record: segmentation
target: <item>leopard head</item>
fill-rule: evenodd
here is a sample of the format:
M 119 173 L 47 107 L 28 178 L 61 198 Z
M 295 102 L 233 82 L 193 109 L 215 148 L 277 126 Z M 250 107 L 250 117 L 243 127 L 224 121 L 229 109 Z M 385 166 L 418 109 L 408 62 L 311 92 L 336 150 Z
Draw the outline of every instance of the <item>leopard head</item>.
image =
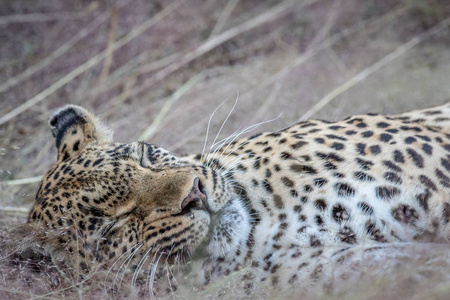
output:
M 44 177 L 37 192 L 34 205 L 29 215 L 28 223 L 44 227 L 46 234 L 44 240 L 50 241 L 56 247 L 77 258 L 83 268 L 95 261 L 107 264 L 130 252 L 148 255 L 159 253 L 167 258 L 193 255 L 198 252 L 208 253 L 213 256 L 224 251 L 226 242 L 220 238 L 234 226 L 234 230 L 249 222 L 247 212 L 225 176 L 219 172 L 219 168 L 209 167 L 193 157 L 180 157 L 158 146 L 142 142 L 116 143 L 112 142 L 112 132 L 87 110 L 78 106 L 68 105 L 54 113 L 49 121 L 58 151 L 57 161 Z M 229 222 L 231 215 L 235 219 L 238 214 L 240 222 Z M 207 251 L 198 251 L 204 247 Z

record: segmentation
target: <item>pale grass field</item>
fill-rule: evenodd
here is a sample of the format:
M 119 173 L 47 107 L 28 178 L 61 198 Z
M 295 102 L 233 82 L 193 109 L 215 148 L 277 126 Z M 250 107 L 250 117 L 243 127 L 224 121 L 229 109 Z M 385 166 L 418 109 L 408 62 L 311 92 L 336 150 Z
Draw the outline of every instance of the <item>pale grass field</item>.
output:
M 210 125 L 210 138 L 215 136 L 237 98 L 238 103 L 221 134 L 223 138 L 240 128 L 271 120 L 254 131 L 278 129 L 308 118 L 336 120 L 358 113 L 396 113 L 440 104 L 450 100 L 450 3 L 445 0 L 377 0 L 227 1 L 187 1 L 183 2 L 130 0 L 102 1 L 42 1 L 2 0 L 0 6 L 0 228 L 4 232 L 15 225 L 25 222 L 39 179 L 55 160 L 56 151 L 47 122 L 51 111 L 67 103 L 83 105 L 102 117 L 115 131 L 117 141 L 145 140 L 181 154 L 202 151 L 210 115 L 222 102 L 228 99 L 217 111 Z M 348 289 L 323 297 L 320 291 L 304 294 L 304 298 L 343 299 L 401 299 L 401 295 L 410 299 L 450 299 L 450 249 L 441 245 L 423 247 L 392 263 L 392 271 L 373 280 L 371 273 L 378 274 L 376 266 L 369 266 L 357 281 L 347 282 Z M 83 280 L 67 278 L 53 269 L 48 275 L 13 269 L 3 254 L 0 281 L 0 298 L 108 298 L 94 277 Z M 206 298 L 217 291 L 193 292 L 187 289 L 176 297 Z M 291 294 L 273 295 L 269 291 L 260 295 L 283 299 Z M 240 292 L 230 284 L 233 294 L 224 294 L 233 299 Z M 121 297 L 128 296 L 125 282 Z M 410 295 L 406 291 L 424 292 Z

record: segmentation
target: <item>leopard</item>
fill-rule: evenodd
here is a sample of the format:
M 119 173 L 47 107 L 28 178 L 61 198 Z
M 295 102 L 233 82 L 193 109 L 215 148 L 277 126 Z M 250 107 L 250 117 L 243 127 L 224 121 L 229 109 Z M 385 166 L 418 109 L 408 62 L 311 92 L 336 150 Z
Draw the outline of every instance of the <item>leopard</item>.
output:
M 67 105 L 53 113 L 49 122 L 57 150 L 57 159 L 40 183 L 26 226 L 44 229 L 40 241 L 62 255 L 63 259 L 84 273 L 98 266 L 120 269 L 133 266 L 134 273 L 147 269 L 151 278 L 163 278 L 162 270 L 171 266 L 192 264 L 193 284 L 201 288 L 237 272 L 241 275 L 238 281 L 247 296 L 255 291 L 258 282 L 276 289 L 294 290 L 308 282 L 328 282 L 328 288 L 335 282 L 329 278 L 336 268 L 358 253 L 375 253 L 387 248 L 389 253 L 419 242 L 449 243 L 450 236 L 450 102 L 440 106 L 392 115 L 369 114 L 352 116 L 340 121 L 309 120 L 300 122 L 283 129 L 242 138 L 236 133 L 216 143 L 216 147 L 201 154 L 177 155 L 159 146 L 142 141 L 123 143 L 113 142 L 113 132 L 96 116 L 84 108 L 76 105 Z M 163 295 L 165 290 L 151 284 L 152 295 Z M 339 274 L 344 278 L 348 269 L 358 269 L 354 263 Z M 177 277 L 172 267 L 171 276 Z M 183 276 L 188 271 L 181 268 Z

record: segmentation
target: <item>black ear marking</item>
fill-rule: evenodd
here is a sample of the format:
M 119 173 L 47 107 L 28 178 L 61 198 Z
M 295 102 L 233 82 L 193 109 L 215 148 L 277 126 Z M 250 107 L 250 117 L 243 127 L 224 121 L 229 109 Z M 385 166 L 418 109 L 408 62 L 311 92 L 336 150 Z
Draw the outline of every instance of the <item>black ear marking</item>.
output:
M 56 147 L 59 149 L 61 145 L 61 141 L 67 132 L 69 128 L 71 128 L 77 125 L 83 125 L 87 123 L 86 116 L 81 110 L 77 110 L 74 108 L 69 106 L 62 109 L 58 111 L 50 118 L 49 123 L 52 129 L 52 133 L 56 140 Z
M 52 133 L 56 140 L 56 146 L 58 150 L 58 160 L 64 160 L 79 155 L 79 153 L 83 151 L 87 145 L 93 143 L 97 144 L 108 143 L 112 142 L 112 131 L 101 123 L 94 115 L 84 108 L 76 105 L 67 105 L 53 113 L 49 120 L 49 124 L 51 128 Z

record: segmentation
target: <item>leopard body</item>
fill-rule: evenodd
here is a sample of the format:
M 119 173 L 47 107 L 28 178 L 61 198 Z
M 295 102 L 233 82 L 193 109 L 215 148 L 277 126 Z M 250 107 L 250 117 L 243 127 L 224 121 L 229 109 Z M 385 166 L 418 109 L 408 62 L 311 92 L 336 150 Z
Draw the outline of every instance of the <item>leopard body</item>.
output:
M 242 277 L 243 287 L 251 293 L 255 282 L 268 282 L 272 287 L 290 289 L 301 285 L 305 274 L 314 282 L 328 276 L 328 271 L 358 252 L 375 252 L 389 245 L 404 245 L 422 242 L 448 242 L 450 235 L 450 103 L 443 106 L 396 115 L 359 115 L 337 122 L 314 120 L 299 123 L 284 129 L 235 140 L 231 137 L 215 150 L 203 155 L 178 156 L 158 146 L 142 142 L 114 143 L 110 131 L 94 116 L 83 108 L 71 104 L 55 112 L 50 121 L 58 150 L 58 159 L 41 182 L 28 222 L 48 229 L 44 239 L 67 255 L 67 260 L 88 271 L 94 263 L 110 267 L 120 259 L 135 257 L 134 267 L 139 270 L 146 263 L 167 262 L 166 266 L 191 261 L 199 263 L 196 285 L 201 286 L 243 269 L 255 271 Z

